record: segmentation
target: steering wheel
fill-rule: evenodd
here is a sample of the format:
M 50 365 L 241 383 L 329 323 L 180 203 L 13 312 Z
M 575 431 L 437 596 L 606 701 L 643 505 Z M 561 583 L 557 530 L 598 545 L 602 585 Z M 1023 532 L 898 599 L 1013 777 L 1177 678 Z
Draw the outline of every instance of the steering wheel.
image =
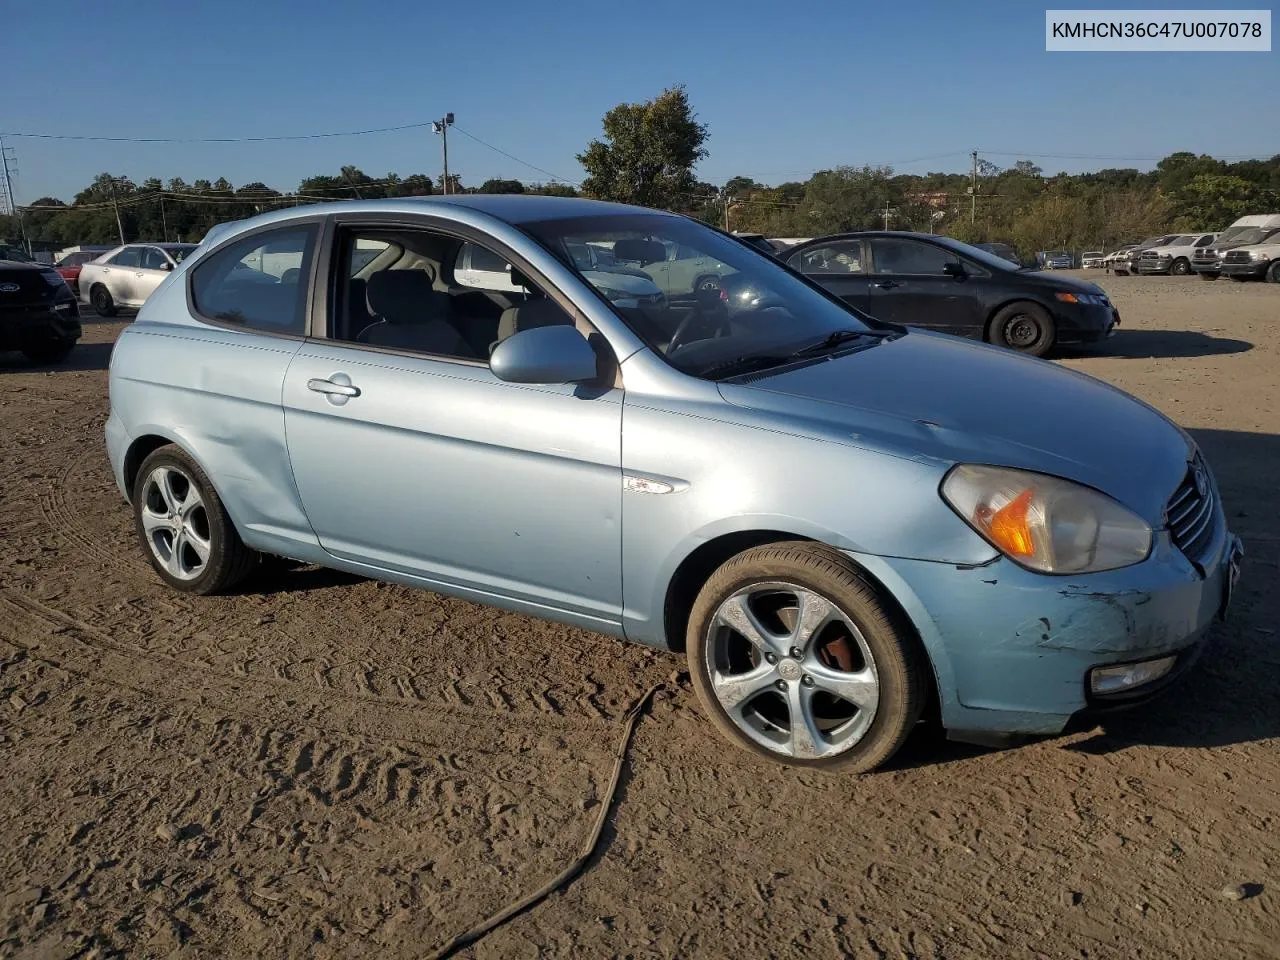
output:
M 677 327 L 668 343 L 667 355 L 670 356 L 689 343 L 686 338 L 695 324 L 704 323 L 713 325 L 712 337 L 728 328 L 728 316 L 714 317 L 708 315 L 701 305 L 695 305 Z

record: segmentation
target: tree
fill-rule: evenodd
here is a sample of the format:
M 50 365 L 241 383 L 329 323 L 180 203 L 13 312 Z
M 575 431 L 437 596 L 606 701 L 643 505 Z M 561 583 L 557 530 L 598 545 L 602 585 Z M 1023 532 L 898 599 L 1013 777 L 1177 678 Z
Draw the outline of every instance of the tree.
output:
M 483 194 L 520 194 L 525 192 L 525 186 L 521 181 L 512 179 L 490 179 L 483 182 L 476 192 Z
M 803 203 L 810 228 L 815 234 L 835 233 L 857 229 L 867 229 L 882 225 L 882 210 L 886 203 L 902 199 L 893 196 L 888 181 L 892 171 L 887 167 L 861 167 L 841 166 L 833 169 L 816 172 L 805 187 Z
M 697 122 L 683 85 L 666 89 L 654 99 L 641 103 L 619 104 L 606 113 L 603 119 L 604 139 L 592 141 L 578 159 L 589 174 L 583 184 L 583 192 L 592 197 L 660 208 L 673 208 L 686 203 L 695 186 L 693 167 L 709 154 L 704 147 L 708 132 L 707 126 Z

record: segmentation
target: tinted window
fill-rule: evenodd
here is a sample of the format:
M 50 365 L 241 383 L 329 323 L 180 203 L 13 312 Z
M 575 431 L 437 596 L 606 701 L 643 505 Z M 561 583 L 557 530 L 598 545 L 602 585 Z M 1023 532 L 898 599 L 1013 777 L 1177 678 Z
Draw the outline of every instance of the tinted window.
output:
M 894 238 L 872 238 L 870 242 L 875 272 L 879 274 L 919 275 L 944 276 L 944 265 L 959 260 L 953 252 L 923 242 Z
M 198 249 L 198 245 L 192 244 L 174 244 L 161 247 L 175 263 L 180 263 L 189 255 Z
M 510 267 L 506 260 L 484 248 L 469 243 L 464 245 L 470 249 L 471 258 L 470 263 L 470 269 L 491 272 L 506 272 Z
M 168 261 L 164 254 L 158 249 L 153 247 L 147 247 L 142 249 L 142 259 L 141 264 L 142 268 L 147 269 L 164 270 L 168 265 Z
M 849 241 L 806 249 L 794 255 L 789 261 L 789 265 L 807 275 L 818 276 L 837 276 L 863 273 L 863 267 L 860 241 Z
M 127 247 L 109 261 L 112 265 L 130 267 L 137 267 L 141 266 L 141 252 L 140 248 L 134 247 Z
M 1211 235 L 1204 235 L 1197 241 L 1196 246 L 1206 246 L 1212 243 L 1215 237 Z
M 256 234 L 227 246 L 204 259 L 192 272 L 191 295 L 196 311 L 202 316 L 267 332 L 300 335 L 305 331 L 304 313 L 306 298 L 305 276 L 309 273 L 315 234 L 313 225 Z

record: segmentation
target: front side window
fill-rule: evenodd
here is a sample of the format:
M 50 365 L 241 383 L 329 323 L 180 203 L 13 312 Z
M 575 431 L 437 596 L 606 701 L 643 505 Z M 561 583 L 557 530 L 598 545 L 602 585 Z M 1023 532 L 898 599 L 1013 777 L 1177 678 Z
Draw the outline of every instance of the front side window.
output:
M 335 291 L 329 334 L 335 340 L 441 359 L 486 362 L 495 344 L 521 329 L 556 324 L 572 325 L 574 319 L 524 277 L 513 278 L 508 260 L 484 246 L 426 229 L 360 227 L 339 232 L 336 276 L 343 278 Z M 351 269 L 369 248 L 379 250 L 363 269 Z
M 207 318 L 268 333 L 302 335 L 305 329 L 306 277 L 309 272 L 317 228 L 310 224 L 253 234 L 212 253 L 194 267 L 191 278 L 191 297 L 197 313 Z
M 157 248 L 153 247 L 145 247 L 142 252 L 141 266 L 143 269 L 164 270 L 169 266 L 169 262 L 163 252 Z
M 140 267 L 142 260 L 142 253 L 140 248 L 134 247 L 127 247 L 109 261 L 112 265 L 124 267 Z
M 699 377 L 717 378 L 786 361 L 797 351 L 825 342 L 834 333 L 865 334 L 872 328 L 859 315 L 783 268 L 777 260 L 689 219 L 661 214 L 639 213 L 535 222 L 522 225 L 531 236 L 582 277 L 637 335 L 676 368 Z M 583 247 L 610 251 L 611 258 L 597 258 L 590 268 L 583 266 Z M 667 260 L 670 249 L 695 253 L 690 259 Z
M 941 276 L 945 275 L 944 266 L 948 263 L 954 263 L 957 259 L 954 253 L 926 243 L 896 238 L 872 238 L 870 242 L 875 274 Z
M 180 263 L 188 256 L 198 249 L 198 245 L 194 244 L 170 244 L 162 247 L 163 250 L 174 263 Z

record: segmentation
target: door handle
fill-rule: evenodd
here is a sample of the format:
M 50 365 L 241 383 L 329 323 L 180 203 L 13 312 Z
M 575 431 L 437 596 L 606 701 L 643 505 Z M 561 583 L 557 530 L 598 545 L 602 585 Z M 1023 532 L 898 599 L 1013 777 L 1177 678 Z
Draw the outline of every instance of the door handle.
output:
M 308 380 L 307 384 L 308 390 L 332 396 L 346 398 L 353 398 L 361 395 L 360 389 L 350 383 L 349 378 L 339 374 L 330 379 L 313 378 Z M 337 380 L 341 376 L 345 383 Z
M 894 288 L 900 285 L 897 281 L 889 280 L 883 280 L 875 283 L 874 285 L 878 288 L 886 290 Z
M 141 272 L 136 272 L 134 276 L 140 278 L 144 276 L 145 275 Z

